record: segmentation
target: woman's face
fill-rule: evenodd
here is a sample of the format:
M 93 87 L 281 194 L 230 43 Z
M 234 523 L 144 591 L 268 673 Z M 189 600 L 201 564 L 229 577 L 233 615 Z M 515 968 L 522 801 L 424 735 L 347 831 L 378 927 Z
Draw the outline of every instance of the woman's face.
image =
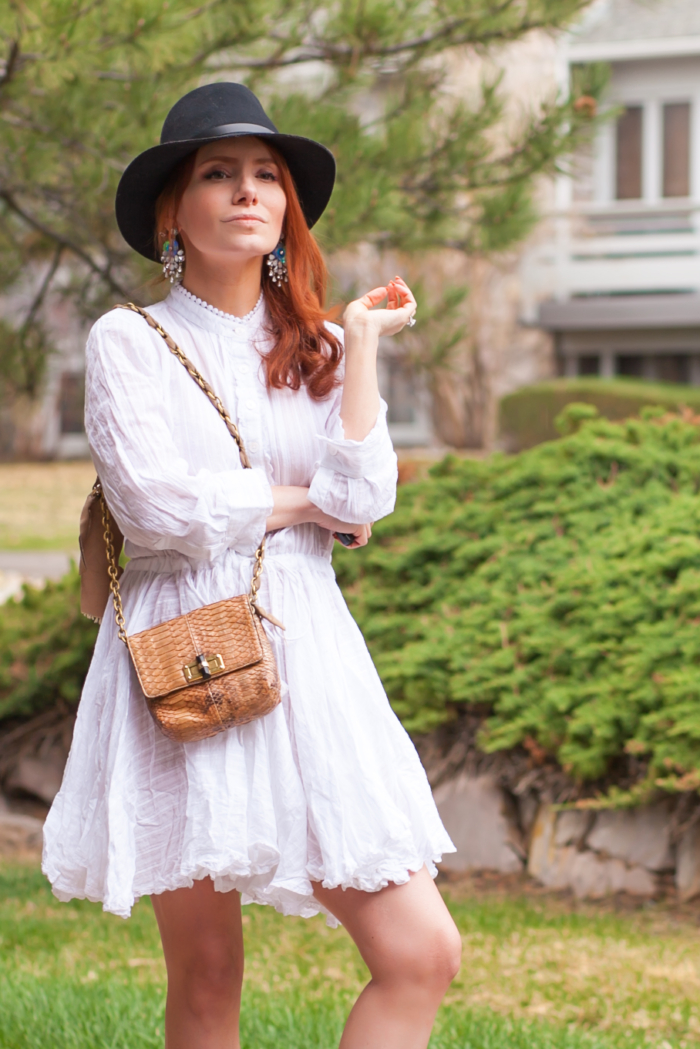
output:
M 186 250 L 191 257 L 192 251 L 205 256 L 218 256 L 223 265 L 234 256 L 239 259 L 265 255 L 273 251 L 281 236 L 286 206 L 286 198 L 279 179 L 279 168 L 272 155 L 261 139 L 247 136 L 212 142 L 200 148 L 196 155 L 192 176 L 179 205 L 176 221 L 177 227 L 184 236 Z

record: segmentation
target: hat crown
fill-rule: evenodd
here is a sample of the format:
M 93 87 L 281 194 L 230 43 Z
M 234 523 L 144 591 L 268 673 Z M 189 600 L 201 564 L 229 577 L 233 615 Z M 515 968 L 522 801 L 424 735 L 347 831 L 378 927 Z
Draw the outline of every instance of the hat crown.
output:
M 160 144 L 206 137 L 207 133 L 225 125 L 240 124 L 257 125 L 275 133 L 277 129 L 265 112 L 258 98 L 244 85 L 231 82 L 221 82 L 198 87 L 185 95 L 171 108 L 164 122 L 161 135 Z

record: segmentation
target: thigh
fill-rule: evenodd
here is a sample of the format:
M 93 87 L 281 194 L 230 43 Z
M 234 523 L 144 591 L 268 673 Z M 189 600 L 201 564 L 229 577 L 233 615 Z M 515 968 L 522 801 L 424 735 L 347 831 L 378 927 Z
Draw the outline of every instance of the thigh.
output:
M 387 976 L 398 968 L 414 968 L 418 969 L 458 965 L 461 947 L 459 933 L 435 884 L 427 869 L 423 868 L 402 885 L 391 884 L 376 892 L 365 892 L 353 889 L 326 889 L 317 883 L 314 887 L 314 895 L 344 925 L 356 944 L 373 977 Z
M 159 928 L 167 967 L 169 971 L 174 967 L 192 962 L 199 964 L 232 965 L 243 970 L 243 946 L 240 895 L 237 891 L 217 892 L 210 877 L 194 882 L 193 887 L 165 892 L 151 897 Z

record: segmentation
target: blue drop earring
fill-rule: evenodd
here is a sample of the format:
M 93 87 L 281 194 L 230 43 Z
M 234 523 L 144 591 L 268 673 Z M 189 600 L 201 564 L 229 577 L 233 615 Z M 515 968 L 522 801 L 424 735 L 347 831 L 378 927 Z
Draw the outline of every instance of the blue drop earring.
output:
M 170 283 L 181 282 L 183 271 L 183 267 L 185 260 L 185 253 L 180 247 L 177 239 L 178 229 L 173 229 L 170 234 L 170 238 L 165 240 L 163 244 L 161 258 L 164 276 L 169 279 Z
M 268 272 L 272 283 L 278 286 L 288 281 L 287 259 L 284 238 L 280 238 L 279 242 L 273 251 L 267 257 Z

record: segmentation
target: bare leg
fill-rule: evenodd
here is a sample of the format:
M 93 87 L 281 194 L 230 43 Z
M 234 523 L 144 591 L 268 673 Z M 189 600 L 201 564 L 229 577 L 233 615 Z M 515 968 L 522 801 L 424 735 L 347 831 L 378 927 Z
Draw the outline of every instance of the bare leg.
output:
M 438 1007 L 460 964 L 461 944 L 459 934 L 431 877 L 425 868 L 403 885 L 390 885 L 374 894 L 356 890 L 326 889 L 319 885 L 313 886 L 317 899 L 342 922 L 352 937 L 370 971 L 371 979 L 352 1009 L 341 1040 L 340 1049 L 426 1049 Z
M 239 892 L 216 892 L 210 878 L 194 883 L 192 888 L 172 891 L 153 896 L 152 901 L 158 923 L 165 956 L 168 978 L 165 1026 L 165 1049 L 239 1049 L 239 1018 L 244 956 Z

